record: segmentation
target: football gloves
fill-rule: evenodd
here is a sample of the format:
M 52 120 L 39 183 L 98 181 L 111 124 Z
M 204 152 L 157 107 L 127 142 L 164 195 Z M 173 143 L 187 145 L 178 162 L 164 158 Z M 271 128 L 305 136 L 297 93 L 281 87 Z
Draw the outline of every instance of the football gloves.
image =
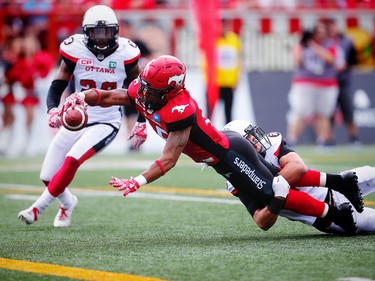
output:
M 129 179 L 122 179 L 114 177 L 112 177 L 112 178 L 108 183 L 119 190 L 120 191 L 124 191 L 123 196 L 127 196 L 130 193 L 132 193 L 136 191 L 140 186 L 138 182 L 133 178 L 132 177 Z
M 274 192 L 275 195 L 273 196 L 277 197 L 281 197 L 286 198 L 289 192 L 290 186 L 288 182 L 280 175 L 276 177 L 274 177 L 272 184 L 272 188 Z
M 61 111 L 57 108 L 53 108 L 48 111 L 49 119 L 49 127 L 54 128 L 60 128 L 61 124 L 62 126 L 61 119 Z
M 88 104 L 85 101 L 78 93 L 74 93 L 70 95 L 65 99 L 65 100 L 63 108 L 68 108 L 77 104 L 83 106 L 83 107 L 86 112 Z
M 133 145 L 134 149 L 137 150 L 139 149 L 142 144 L 146 141 L 147 135 L 146 122 L 136 122 L 136 123 L 133 128 L 129 137 L 128 136 L 128 140 L 133 139 L 131 138 L 135 137 L 135 141 Z

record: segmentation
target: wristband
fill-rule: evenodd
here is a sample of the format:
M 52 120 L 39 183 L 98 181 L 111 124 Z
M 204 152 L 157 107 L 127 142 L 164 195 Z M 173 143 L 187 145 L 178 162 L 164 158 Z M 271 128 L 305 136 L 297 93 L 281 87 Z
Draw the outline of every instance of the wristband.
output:
M 166 171 L 164 167 L 160 161 L 159 160 L 155 160 L 155 162 L 159 167 L 161 169 L 162 175 L 165 175 Z
M 134 178 L 134 179 L 139 185 L 140 186 L 145 185 L 147 184 L 147 180 L 146 179 L 143 175 L 140 175 Z
M 92 89 L 97 93 L 97 100 L 95 104 L 93 105 L 95 106 L 99 104 L 100 99 L 101 95 L 99 91 L 100 90 L 98 90 L 95 88 Z

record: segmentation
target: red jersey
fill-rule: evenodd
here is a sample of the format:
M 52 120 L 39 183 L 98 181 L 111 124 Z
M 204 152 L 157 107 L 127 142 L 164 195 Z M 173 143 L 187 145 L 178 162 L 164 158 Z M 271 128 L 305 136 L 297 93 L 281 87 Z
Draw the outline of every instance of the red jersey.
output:
M 137 92 L 140 86 L 139 78 L 132 82 L 128 88 L 128 95 L 135 103 L 136 109 L 147 119 L 154 130 L 159 136 L 166 140 L 170 132 L 182 130 L 187 127 L 192 126 L 188 143 L 184 148 L 183 153 L 189 156 L 196 162 L 211 165 L 216 165 L 229 147 L 229 142 L 227 137 L 213 126 L 210 120 L 203 116 L 202 112 L 197 103 L 190 95 L 186 89 L 182 91 L 174 97 L 169 100 L 165 106 L 158 110 L 151 112 L 147 112 L 145 106 L 137 101 Z

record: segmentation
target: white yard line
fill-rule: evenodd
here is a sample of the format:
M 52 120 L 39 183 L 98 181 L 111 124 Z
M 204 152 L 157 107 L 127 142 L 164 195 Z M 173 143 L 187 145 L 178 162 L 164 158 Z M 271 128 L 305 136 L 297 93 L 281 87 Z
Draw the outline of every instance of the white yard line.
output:
M 159 193 L 146 192 L 142 191 L 137 191 L 139 192 L 128 195 L 129 199 L 130 198 L 152 199 L 178 201 L 191 202 L 218 203 L 223 204 L 240 204 L 240 201 L 233 199 L 215 198 L 203 197 L 180 195 L 174 195 Z M 16 194 L 12 194 L 12 190 L 35 191 L 39 190 L 41 192 L 43 188 L 29 185 L 20 185 L 0 184 L 0 189 L 7 190 L 9 191 L 9 194 L 5 194 L 5 198 L 16 200 L 27 200 L 34 201 L 40 196 L 36 195 Z M 79 188 L 70 188 L 71 191 L 76 195 L 84 197 L 118 197 L 122 195 L 117 191 L 95 190 L 90 190 Z

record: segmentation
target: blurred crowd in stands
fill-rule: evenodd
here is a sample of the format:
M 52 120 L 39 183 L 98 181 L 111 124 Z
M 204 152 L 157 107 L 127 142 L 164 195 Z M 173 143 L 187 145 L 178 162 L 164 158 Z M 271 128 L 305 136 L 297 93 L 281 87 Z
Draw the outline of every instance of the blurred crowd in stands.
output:
M 114 9 L 141 9 L 170 8 L 186 8 L 190 5 L 190 0 L 105 0 L 2 0 L 0 3 L 0 8 L 20 8 L 24 11 L 50 11 L 56 8 L 66 7 L 70 8 L 75 7 L 84 10 L 93 5 L 101 4 L 110 6 Z M 353 8 L 375 8 L 375 0 L 220 0 L 222 7 L 229 8 L 286 8 L 290 9 L 299 8 L 336 8 L 340 9 Z
M 40 103 L 44 103 L 45 93 L 38 93 L 36 85 L 38 81 L 47 77 L 55 67 L 58 56 L 58 48 L 60 43 L 71 34 L 81 33 L 81 26 L 82 16 L 85 10 L 94 5 L 101 4 L 108 5 L 118 12 L 132 10 L 136 11 L 169 10 L 177 10 L 188 11 L 190 6 L 190 0 L 46 0 L 0 0 L 0 108 L 1 112 L 0 127 L 0 149 L 11 142 L 11 129 L 15 121 L 14 108 L 16 104 L 21 105 L 25 109 L 26 123 L 26 134 L 29 136 L 34 117 L 36 106 Z M 133 40 L 142 45 L 148 50 L 143 58 L 145 62 L 154 57 L 167 53 L 178 55 L 173 48 L 178 42 L 176 28 L 184 19 L 175 18 L 172 25 L 170 19 L 152 18 L 143 17 L 135 21 L 134 17 L 129 19 L 123 16 L 120 20 L 120 34 Z M 229 10 L 241 11 L 263 9 L 363 9 L 375 9 L 375 0 L 219 0 L 222 8 Z M 364 34 L 368 37 L 354 35 L 361 39 L 354 40 L 358 50 L 367 49 L 373 39 Z M 364 58 L 372 64 L 372 54 Z M 25 147 L 27 147 L 27 138 L 25 138 Z M 184 49 L 190 49 L 184 45 Z

